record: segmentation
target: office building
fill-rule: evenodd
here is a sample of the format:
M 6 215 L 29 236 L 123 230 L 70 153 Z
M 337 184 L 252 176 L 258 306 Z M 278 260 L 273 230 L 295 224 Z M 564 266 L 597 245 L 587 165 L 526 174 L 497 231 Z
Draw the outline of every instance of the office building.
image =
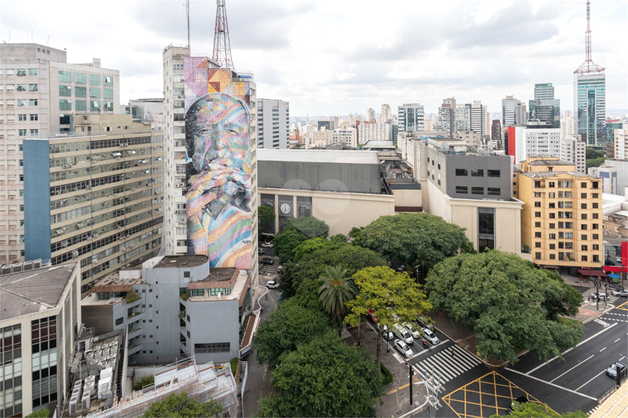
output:
M 424 106 L 418 103 L 414 103 L 410 104 L 404 104 L 398 108 L 398 132 L 408 132 L 421 131 L 425 130 L 424 121 L 425 123 Z
M 529 124 L 525 126 L 510 126 L 505 129 L 505 135 L 504 148 L 506 155 L 513 156 L 515 164 L 525 160 L 528 156 L 535 157 L 559 157 L 561 148 L 560 137 L 560 129 L 547 128 L 542 125 Z
M 575 166 L 577 172 L 586 173 L 586 145 L 578 135 L 568 135 L 568 136 L 560 140 L 560 160 L 568 162 Z
M 525 203 L 521 213 L 521 233 L 522 243 L 531 249 L 533 261 L 536 265 L 580 268 L 585 267 L 601 268 L 602 264 L 603 231 L 602 224 L 602 188 L 601 180 L 583 173 L 575 171 L 575 165 L 555 158 L 540 158 L 528 157 L 519 167 L 521 171 L 516 171 L 514 180 L 518 185 L 518 198 Z
M 506 98 L 502 100 L 502 128 L 504 133 L 506 132 L 506 128 L 512 126 L 519 125 L 523 125 L 527 124 L 528 120 L 527 110 L 526 112 L 525 106 L 521 101 L 517 99 L 512 96 L 506 96 Z
M 607 139 L 606 124 L 606 103 L 605 98 L 606 94 L 605 75 L 603 72 L 596 74 L 575 74 L 574 81 L 574 112 L 577 112 L 575 124 L 577 129 L 576 133 L 582 136 L 585 140 L 588 146 L 601 146 L 605 144 Z
M 614 158 L 621 160 L 628 160 L 628 129 L 615 129 L 614 134 Z
M 487 106 L 481 104 L 481 101 L 474 101 L 470 106 L 471 110 L 470 117 L 470 130 L 481 135 L 489 135 L 489 115 L 487 110 Z
M 182 255 L 178 256 L 160 256 L 147 260 L 140 268 L 124 269 L 111 274 L 96 283 L 90 295 L 81 302 L 85 325 L 96 328 L 97 333 L 126 330 L 129 338 L 129 362 L 133 364 L 149 364 L 173 362 L 180 358 L 193 356 L 198 362 L 227 362 L 235 357 L 240 357 L 241 349 L 245 347 L 245 334 L 249 344 L 253 334 L 256 317 L 252 314 L 252 297 L 251 276 L 244 270 L 233 268 L 210 268 L 208 257 L 203 255 Z M 135 295 L 131 298 L 126 297 L 131 293 Z
M 593 177 L 602 179 L 602 193 L 618 195 L 619 191 L 617 186 L 618 178 L 618 173 L 616 167 L 592 167 L 588 169 L 588 174 Z
M 456 108 L 457 110 L 456 101 L 454 98 L 447 98 L 449 99 L 444 99 L 442 104 L 438 110 L 438 119 L 437 130 L 442 131 L 449 132 L 450 138 L 456 131 L 457 124 L 456 119 Z
M 22 140 L 27 137 L 47 136 L 62 133 L 71 133 L 75 115 L 101 114 L 117 113 L 119 100 L 119 75 L 117 70 L 100 68 L 100 60 L 96 58 L 89 64 L 67 64 L 66 51 L 35 43 L 1 43 L 0 48 L 0 168 L 0 264 L 24 261 L 23 170 Z
M 123 266 L 136 265 L 158 253 L 162 243 L 164 186 L 163 134 L 151 131 L 150 124 L 132 122 L 132 115 L 115 115 L 107 116 L 85 115 L 74 118 L 74 136 L 30 139 L 24 140 L 25 251 L 27 259 L 50 259 L 53 265 L 74 261 L 81 264 L 81 290 L 87 291 L 96 280 Z
M 606 159 L 600 167 L 611 168 L 617 168 L 617 187 L 618 193 L 623 195 L 625 190 L 628 186 L 628 159 L 619 159 Z
M 347 234 L 352 228 L 365 226 L 382 216 L 394 214 L 397 195 L 406 194 L 407 190 L 392 190 L 384 186 L 381 176 L 380 160 L 376 151 L 295 150 L 258 150 L 260 204 L 273 208 L 275 212 L 275 225 L 272 232 L 279 232 L 290 218 L 313 216 L 326 222 L 330 227 L 330 235 Z M 410 190 L 416 194 L 420 195 L 420 190 Z
M 346 129 L 335 129 L 331 134 L 331 144 L 342 144 L 345 148 L 349 149 L 353 149 L 357 147 L 357 129 L 353 128 L 348 128 Z
M 375 109 L 369 108 L 366 113 L 366 122 L 375 122 L 376 120 L 376 114 L 374 110 Z
M 389 141 L 391 132 L 388 124 L 383 124 L 375 122 L 363 122 L 358 125 L 358 144 L 364 144 L 370 141 Z
M 616 129 L 623 130 L 624 128 L 624 123 L 620 120 L 610 120 L 610 119 L 606 121 L 607 133 L 607 139 L 606 144 L 611 143 L 614 147 L 615 137 L 615 131 Z M 628 128 L 628 124 L 627 123 L 626 128 Z
M 573 135 L 575 134 L 574 127 L 574 118 L 570 116 L 565 116 L 560 122 L 561 133 L 561 137 L 564 138 L 569 135 Z
M 120 114 L 129 114 L 133 116 L 133 121 L 149 123 L 158 123 L 158 116 L 163 116 L 164 110 L 164 98 L 149 98 L 147 99 L 139 99 L 129 100 L 128 105 L 121 105 Z
M 289 148 L 289 103 L 281 100 L 259 99 L 257 102 L 257 138 L 258 148 L 276 148 L 285 149 Z
M 0 417 L 27 416 L 35 409 L 47 408 L 52 412 L 57 404 L 61 405 L 65 400 L 65 390 L 70 385 L 69 374 L 70 361 L 75 340 L 82 323 L 80 305 L 80 266 L 76 262 L 52 267 L 43 267 L 40 260 L 10 267 L 4 266 L 0 275 L 0 298 L 2 309 L 0 317 L 0 361 L 2 381 L 0 388 Z
M 502 137 L 501 121 L 498 119 L 496 119 L 491 121 L 491 139 L 494 141 L 501 141 Z
M 165 230 L 165 251 L 166 255 L 181 254 L 209 254 L 211 267 L 234 267 L 254 270 L 253 278 L 257 281 L 257 216 L 256 187 L 257 113 L 256 90 L 252 75 L 221 68 L 208 57 L 190 57 L 188 48 L 168 46 L 163 53 L 166 122 L 165 145 L 166 175 Z M 225 142 L 217 146 L 225 151 L 225 158 L 219 158 L 216 165 L 205 155 L 197 148 L 207 134 L 203 132 L 217 132 L 220 137 L 209 139 Z M 213 196 L 223 196 L 200 204 L 195 199 L 211 188 Z M 227 243 L 221 241 L 222 233 L 234 238 Z M 239 126 L 226 132 L 224 125 Z M 196 216 L 203 210 L 209 217 Z
M 534 100 L 529 100 L 529 119 L 531 120 L 545 122 L 549 127 L 556 128 L 560 128 L 560 100 L 554 98 L 554 88 L 552 83 L 544 83 L 542 84 L 535 84 L 534 95 Z
M 458 104 L 456 108 L 456 127 L 455 132 L 463 131 L 470 131 L 471 123 L 471 104 Z
M 391 108 L 389 104 L 382 104 L 381 107 L 380 123 L 384 124 L 385 123 L 392 121 L 392 115 Z

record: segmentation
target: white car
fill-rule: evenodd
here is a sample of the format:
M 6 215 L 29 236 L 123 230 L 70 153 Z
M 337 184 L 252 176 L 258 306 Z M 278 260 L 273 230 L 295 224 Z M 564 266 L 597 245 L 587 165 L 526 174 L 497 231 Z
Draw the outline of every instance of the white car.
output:
M 624 289 L 619 290 L 613 289 L 612 292 L 613 296 L 626 297 L 628 297 L 628 290 Z
M 409 358 L 413 356 L 414 354 L 412 350 L 402 341 L 398 339 L 394 341 L 394 348 L 400 352 L 405 358 Z
M 273 242 L 271 241 L 269 242 L 265 242 L 261 244 L 261 247 L 266 248 L 273 248 Z
M 422 328 L 421 330 L 424 335 L 424 338 L 434 345 L 438 344 L 440 342 L 437 336 L 431 331 L 427 328 Z
M 276 281 L 272 280 L 274 281 L 269 281 L 266 286 L 270 289 L 276 289 L 280 286 L 279 285 Z
M 411 334 L 407 329 L 402 326 L 396 323 L 393 327 L 393 331 L 395 336 L 399 339 L 403 341 L 408 345 L 412 345 L 414 342 L 413 336 Z
M 401 325 L 409 331 L 415 341 L 416 341 L 420 340 L 421 336 L 421 335 L 416 326 L 412 326 L 412 324 L 405 322 Z
M 385 340 L 392 340 L 394 337 L 393 333 L 388 330 L 387 326 L 384 326 L 384 329 L 383 336 Z M 379 331 L 380 328 L 380 325 L 378 323 L 377 327 Z
M 602 301 L 606 301 L 607 299 L 607 294 L 603 293 L 599 293 L 599 300 Z M 597 299 L 598 295 L 594 293 L 594 294 L 591 295 L 591 299 L 594 301 Z

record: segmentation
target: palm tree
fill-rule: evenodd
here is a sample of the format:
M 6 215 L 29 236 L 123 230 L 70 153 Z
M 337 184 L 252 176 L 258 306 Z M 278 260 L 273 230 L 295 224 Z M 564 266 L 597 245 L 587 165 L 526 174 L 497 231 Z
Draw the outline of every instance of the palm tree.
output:
M 325 273 L 318 280 L 323 283 L 319 289 L 319 301 L 324 311 L 333 318 L 337 318 L 339 329 L 339 335 L 341 334 L 342 324 L 342 317 L 346 310 L 345 304 L 355 298 L 356 290 L 351 277 L 347 277 L 347 270 L 339 266 L 327 266 Z

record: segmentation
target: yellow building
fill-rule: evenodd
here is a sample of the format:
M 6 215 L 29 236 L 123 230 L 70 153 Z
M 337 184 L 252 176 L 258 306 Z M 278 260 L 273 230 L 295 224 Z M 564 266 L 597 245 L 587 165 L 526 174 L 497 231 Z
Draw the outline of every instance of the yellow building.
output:
M 525 203 L 521 213 L 521 231 L 522 243 L 531 249 L 533 263 L 544 266 L 571 267 L 602 267 L 603 253 L 602 186 L 601 179 L 575 171 L 575 165 L 554 158 L 529 157 L 519 165 L 520 171 L 515 171 L 513 180 L 517 185 L 517 198 Z

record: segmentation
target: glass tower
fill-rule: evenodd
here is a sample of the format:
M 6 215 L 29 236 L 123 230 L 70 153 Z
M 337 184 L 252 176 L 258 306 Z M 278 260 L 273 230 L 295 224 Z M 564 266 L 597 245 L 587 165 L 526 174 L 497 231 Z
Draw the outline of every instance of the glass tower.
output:
M 577 132 L 589 146 L 597 145 L 604 146 L 607 139 L 606 124 L 605 77 L 605 73 L 590 73 L 588 74 L 575 74 L 574 79 L 574 109 L 576 113 L 575 123 Z

